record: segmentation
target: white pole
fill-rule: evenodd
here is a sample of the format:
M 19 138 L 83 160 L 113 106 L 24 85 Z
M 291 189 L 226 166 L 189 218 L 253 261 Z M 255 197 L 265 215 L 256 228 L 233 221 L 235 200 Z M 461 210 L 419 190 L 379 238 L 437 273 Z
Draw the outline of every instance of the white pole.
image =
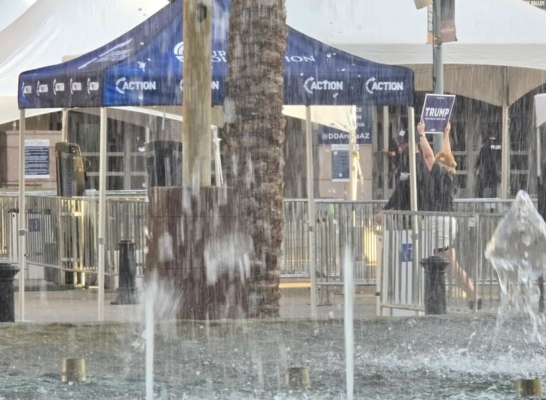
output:
M 507 199 L 509 194 L 510 168 L 510 149 L 509 126 L 509 106 L 505 104 L 502 107 L 502 130 L 501 153 L 501 183 L 500 192 L 502 199 Z
M 537 154 L 537 178 L 541 178 L 542 167 L 541 162 L 541 146 L 540 129 L 538 126 L 536 129 L 536 134 Z
M 345 340 L 346 372 L 347 400 L 354 400 L 354 265 L 352 255 L 348 247 L 345 248 L 344 273 L 344 282 L 345 288 L 344 292 L 345 312 L 344 324 Z
M 64 142 L 68 142 L 68 108 L 67 110 L 66 108 L 62 110 L 62 120 L 61 137 L 61 141 Z
M 500 192 L 502 199 L 507 199 L 509 194 L 510 168 L 510 154 L 511 150 L 510 148 L 509 125 L 509 96 L 508 98 L 509 84 L 508 67 L 504 67 L 504 88 L 502 110 L 502 131 L 501 154 L 501 179 Z
M 350 201 L 357 201 L 357 184 L 359 160 L 359 155 L 358 146 L 356 142 L 356 131 L 352 129 L 349 133 L 350 163 L 350 174 L 349 178 L 350 184 Z
M 413 107 L 408 107 L 408 134 L 409 152 L 410 186 L 410 203 L 411 211 L 418 211 L 417 196 L 416 164 L 416 152 L 415 129 L 415 115 Z
M 19 237 L 18 251 L 19 275 L 19 295 L 20 321 L 25 321 L 25 284 L 26 262 L 26 224 L 25 171 L 25 130 L 26 126 L 25 115 L 25 111 L 23 108 L 20 112 L 20 125 L 19 148 L 19 211 L 18 215 Z
M 536 97 L 534 100 L 534 108 L 535 112 L 534 117 L 536 133 L 536 148 L 537 174 L 537 178 L 538 184 L 542 184 L 541 174 L 542 170 L 541 159 L 541 142 L 540 131 L 540 127 L 539 125 L 538 127 Z
M 414 212 L 418 211 L 417 184 L 416 152 L 415 119 L 415 112 L 413 107 L 408 107 L 408 129 L 410 176 L 410 203 L 411 211 Z M 420 279 L 420 270 L 419 266 L 420 256 L 419 220 L 418 216 L 416 214 L 412 216 L 412 261 L 413 265 L 412 272 L 413 285 L 412 290 L 412 301 L 418 301 L 418 287 Z
M 106 187 L 107 153 L 107 108 L 100 108 L 100 142 L 99 165 L 99 204 L 98 251 L 98 321 L 104 321 L 104 310 L 105 296 L 104 285 L 105 281 L 106 231 Z
M 306 106 L 306 135 L 307 181 L 308 215 L 308 245 L 309 249 L 308 251 L 309 271 L 311 282 L 311 314 L 314 318 L 317 314 L 317 291 L 316 270 L 315 259 L 316 261 L 315 236 L 315 214 L 314 191 L 313 147 L 311 117 L 311 113 L 310 106 Z
M 219 187 L 223 186 L 223 178 L 221 161 L 220 146 L 221 139 L 218 138 L 218 126 L 212 126 L 212 133 L 213 143 L 214 155 L 215 177 L 215 187 Z
M 350 186 L 349 190 L 350 194 L 350 201 L 356 201 L 357 197 L 357 185 L 359 161 L 359 151 L 358 146 L 356 141 L 356 107 L 352 107 L 351 116 L 353 125 L 355 129 L 351 129 L 349 133 L 350 164 L 349 179 Z
M 382 128 L 383 142 L 382 146 L 384 151 L 389 152 L 389 144 L 390 140 L 389 135 L 389 106 L 383 106 L 382 119 Z M 387 198 L 388 189 L 389 173 L 389 159 L 387 156 L 387 161 L 383 163 L 383 194 L 384 198 Z M 385 157 L 382 158 L 385 160 Z

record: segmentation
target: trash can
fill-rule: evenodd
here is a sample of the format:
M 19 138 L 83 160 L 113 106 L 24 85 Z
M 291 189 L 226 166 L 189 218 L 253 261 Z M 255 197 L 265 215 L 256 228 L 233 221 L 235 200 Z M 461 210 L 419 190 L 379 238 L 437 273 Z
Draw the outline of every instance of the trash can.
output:
M 80 148 L 77 144 L 64 142 L 60 142 L 55 145 L 55 147 L 57 174 L 57 195 L 63 197 L 83 196 L 85 192 L 85 173 Z
M 165 187 L 182 186 L 182 143 L 177 141 L 169 140 L 159 140 L 147 144 L 146 151 L 148 182 L 148 188 L 155 187 Z
M 19 271 L 20 269 L 8 263 L 0 263 L 0 322 L 15 322 L 14 299 L 14 294 L 13 281 L 15 276 Z

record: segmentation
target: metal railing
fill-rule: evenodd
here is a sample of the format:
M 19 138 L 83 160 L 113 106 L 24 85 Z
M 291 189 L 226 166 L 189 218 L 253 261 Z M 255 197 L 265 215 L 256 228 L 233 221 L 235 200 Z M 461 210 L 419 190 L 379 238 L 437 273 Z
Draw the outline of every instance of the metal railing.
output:
M 368 283 L 375 284 L 375 277 L 373 267 L 377 258 L 376 249 L 376 232 L 382 228 L 375 224 L 375 215 L 387 204 L 385 200 L 351 202 L 326 199 L 315 200 L 316 208 L 316 259 L 318 284 L 329 285 L 342 283 L 340 266 L 341 250 L 348 244 L 357 260 L 355 268 L 360 284 Z M 309 277 L 307 201 L 302 199 L 286 199 L 284 205 L 285 224 L 283 246 L 283 262 L 281 266 L 281 277 Z M 460 213 L 487 214 L 505 214 L 512 204 L 512 200 L 492 199 L 456 199 L 455 204 L 455 212 Z M 348 231 L 349 226 L 353 227 Z
M 375 214 L 381 210 L 386 201 L 349 202 L 340 200 L 316 200 L 315 217 L 316 230 L 315 239 L 315 246 L 317 250 L 316 264 L 318 283 L 334 285 L 343 281 L 339 266 L 341 261 L 341 249 L 350 241 L 352 250 L 359 266 L 357 276 L 359 283 L 368 282 L 372 283 L 376 277 L 370 266 L 375 266 L 375 257 L 374 222 Z M 283 263 L 281 267 L 281 277 L 309 277 L 308 246 L 308 205 L 306 200 L 300 199 L 287 199 L 284 203 L 284 209 L 285 223 L 282 250 L 283 254 Z
M 448 309 L 455 310 L 470 310 L 469 303 L 476 304 L 480 298 L 485 306 L 495 305 L 499 300 L 499 290 L 496 273 L 489 262 L 485 259 L 484 252 L 487 244 L 504 215 L 499 213 L 443 213 L 386 211 L 384 215 L 384 221 L 381 242 L 382 246 L 381 271 L 377 289 L 380 294 L 379 315 L 406 315 L 424 310 L 423 302 L 424 288 L 424 270 L 420 264 L 421 260 L 434 254 L 439 254 L 451 261 L 446 273 L 446 288 Z
M 27 260 L 29 265 L 46 267 L 45 279 L 64 285 L 66 276 L 61 271 L 72 271 L 76 273 L 92 273 L 91 280 L 95 280 L 95 274 L 98 269 L 98 199 L 94 197 L 80 198 L 66 198 L 34 195 L 27 196 Z M 142 274 L 146 243 L 145 238 L 147 215 L 147 200 L 141 197 L 121 198 L 109 196 L 106 203 L 106 221 L 107 225 L 106 246 L 106 274 L 112 276 L 118 275 L 118 245 L 121 240 L 127 239 L 135 241 L 137 269 L 137 273 Z M 0 196 L 0 241 L 3 251 L 2 256 L 17 262 L 18 230 L 18 198 L 14 196 Z
M 64 270 L 94 273 L 98 267 L 97 253 L 98 197 L 62 198 L 33 193 L 27 196 L 27 255 L 29 263 Z M 355 277 L 357 285 L 373 285 L 377 283 L 376 272 L 378 260 L 382 255 L 378 253 L 377 246 L 381 228 L 375 221 L 375 216 L 383 207 L 386 201 L 367 201 L 351 202 L 326 199 L 316 201 L 316 232 L 315 237 L 317 285 L 325 287 L 343 285 L 342 264 L 343 250 L 348 246 L 355 261 Z M 148 206 L 146 198 L 139 192 L 132 193 L 116 192 L 107 197 L 106 273 L 115 276 L 117 272 L 117 246 L 122 239 L 135 241 L 137 267 L 139 276 L 145 263 L 146 241 L 146 230 Z M 286 199 L 284 205 L 285 224 L 282 250 L 281 277 L 309 277 L 307 200 L 302 199 Z M 468 231 L 479 231 L 480 237 L 489 238 L 499 218 L 510 206 L 512 200 L 484 199 L 456 200 L 456 212 L 479 218 L 478 227 Z M 0 256 L 16 260 L 18 200 L 17 195 L 4 193 L 0 197 Z M 489 279 L 488 270 L 480 270 L 482 282 Z M 468 242 L 462 241 L 463 236 L 459 236 L 459 242 L 472 246 L 476 243 L 471 237 Z M 459 228 L 474 222 L 461 219 Z

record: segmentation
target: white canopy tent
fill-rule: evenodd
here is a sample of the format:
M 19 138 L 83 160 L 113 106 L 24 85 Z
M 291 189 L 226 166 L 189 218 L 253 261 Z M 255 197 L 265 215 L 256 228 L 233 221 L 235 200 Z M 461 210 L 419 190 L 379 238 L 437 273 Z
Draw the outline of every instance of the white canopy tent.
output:
M 17 103 L 18 78 L 21 72 L 50 64 L 56 64 L 72 55 L 78 55 L 94 49 L 131 29 L 165 4 L 167 0 L 98 0 L 79 2 L 68 0 L 37 0 L 21 17 L 0 33 L 0 44 L 8 43 L 0 49 L 0 124 L 20 119 L 20 153 L 24 147 L 25 118 L 58 111 L 61 109 L 31 109 L 20 112 Z M 356 128 L 356 106 L 315 106 L 311 107 L 299 106 L 285 106 L 282 111 L 285 115 L 306 120 L 308 171 L 309 176 L 313 175 L 312 167 L 311 122 L 330 126 L 350 133 L 353 141 Z M 143 125 L 149 123 L 149 116 L 181 121 L 181 107 L 112 107 L 109 113 L 110 117 Z M 75 111 L 101 115 L 101 132 L 105 132 L 106 111 L 97 109 L 76 109 Z M 103 137 L 101 133 L 101 187 L 99 192 L 104 194 L 104 162 L 106 158 L 104 152 Z M 221 107 L 216 107 L 213 111 L 213 124 L 223 126 L 223 111 Z M 356 197 L 356 170 L 351 167 L 351 190 Z M 67 110 L 63 114 L 63 140 L 67 140 Z M 24 200 L 25 196 L 24 184 L 20 184 L 20 207 L 25 208 Z M 24 290 L 20 290 L 21 319 L 24 320 Z M 19 170 L 24 182 L 24 157 L 20 154 Z M 20 246 L 21 252 L 25 247 L 25 234 L 20 234 Z M 313 178 L 308 180 L 308 192 L 313 193 Z M 19 216 L 22 229 L 26 226 L 23 214 Z M 104 300 L 99 302 L 99 320 L 102 313 Z M 24 254 L 20 254 L 21 266 L 24 270 Z M 20 284 L 24 288 L 24 278 Z
M 19 17 L 33 4 L 38 0 L 0 0 L 0 10 L 3 10 L 0 14 L 0 31 L 1 31 L 8 26 Z
M 3 11 L 0 17 L 0 29 L 2 21 L 13 22 L 0 32 L 0 124 L 19 120 L 19 110 L 17 104 L 18 77 L 21 72 L 44 66 L 58 63 L 69 55 L 79 55 L 99 47 L 131 29 L 167 4 L 168 0 L 102 0 L 84 1 L 62 0 L 0 0 L 0 7 Z M 319 106 L 311 114 L 312 122 L 327 125 L 349 132 L 354 125 L 354 121 L 350 121 L 351 107 L 342 107 L 328 108 Z M 305 119 L 305 108 L 297 106 L 284 106 L 284 114 L 295 118 Z M 59 109 L 30 109 L 26 111 L 26 118 L 59 111 Z M 133 107 L 126 111 L 154 115 L 154 108 L 141 108 Z M 167 114 L 180 115 L 180 107 L 171 107 Z M 223 125 L 223 117 L 214 124 Z
M 0 124 L 17 120 L 19 116 L 17 101 L 18 77 L 21 72 L 61 62 L 62 58 L 68 55 L 85 53 L 101 46 L 133 28 L 167 4 L 167 0 L 99 0 L 85 1 L 63 0 L 38 0 L 8 26 L 0 32 Z M 4 17 L 4 9 L 17 11 L 15 4 L 32 2 L 29 0 L 0 0 L 1 22 Z M 27 118 L 38 115 L 59 111 L 58 109 L 36 109 L 27 111 Z M 4 1 L 10 6 L 3 6 Z
M 539 94 L 534 96 L 535 108 L 535 119 L 536 139 L 537 147 L 536 145 L 537 161 L 537 177 L 542 178 L 542 165 L 541 158 L 542 142 L 540 133 L 540 129 L 546 122 L 546 94 Z
M 546 124 L 546 94 L 539 94 L 534 97 L 535 101 L 535 103 L 536 125 L 535 123 L 536 128 L 540 128 L 545 122 Z
M 446 92 L 480 100 L 503 108 L 503 149 L 509 149 L 508 114 L 509 106 L 531 90 L 546 83 L 546 13 L 520 0 L 456 0 L 456 14 L 457 42 L 443 44 L 444 86 Z M 417 10 L 411 0 L 391 0 L 387 1 L 365 0 L 287 0 L 288 23 L 295 28 L 328 44 L 367 59 L 378 62 L 411 67 L 415 72 L 415 91 L 432 91 L 432 46 L 427 43 L 427 9 Z M 503 151 L 503 165 L 501 193 L 504 198 L 508 196 L 509 158 L 508 151 Z

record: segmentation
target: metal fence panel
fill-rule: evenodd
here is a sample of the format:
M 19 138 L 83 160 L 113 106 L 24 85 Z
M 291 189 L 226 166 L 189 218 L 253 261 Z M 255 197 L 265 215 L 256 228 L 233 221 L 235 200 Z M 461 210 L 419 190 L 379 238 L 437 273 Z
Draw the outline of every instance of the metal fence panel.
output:
M 64 198 L 29 193 L 27 200 L 28 229 L 27 252 L 29 263 L 77 271 L 96 272 L 98 265 L 97 255 L 98 197 Z M 364 201 L 350 202 L 339 200 L 322 199 L 315 200 L 316 206 L 316 250 L 317 285 L 324 287 L 343 285 L 342 264 L 343 250 L 348 246 L 355 261 L 355 281 L 357 285 L 371 285 L 377 283 L 376 267 L 382 255 L 377 253 L 377 239 L 382 227 L 375 222 L 375 215 L 383 208 L 385 201 Z M 499 293 L 494 286 L 496 275 L 484 258 L 483 251 L 499 220 L 511 205 L 512 200 L 486 199 L 465 199 L 455 201 L 458 230 L 455 247 L 462 264 L 473 266 L 470 274 L 484 284 L 479 286 L 480 295 L 492 299 Z M 107 274 L 116 275 L 118 271 L 117 255 L 119 241 L 127 239 L 135 242 L 138 275 L 142 275 L 146 250 L 146 230 L 148 203 L 142 193 L 115 193 L 107 196 Z M 307 199 L 285 199 L 284 212 L 285 221 L 280 270 L 283 277 L 309 277 Z M 0 198 L 0 257 L 9 257 L 10 245 L 17 246 L 17 216 L 18 197 L 14 194 L 3 194 Z M 458 289 L 454 287 L 448 292 L 452 300 L 463 298 Z
M 424 310 L 423 301 L 424 286 L 423 269 L 419 261 L 434 254 L 439 254 L 451 261 L 446 273 L 447 304 L 451 311 L 462 311 L 469 310 L 469 302 L 481 298 L 485 306 L 496 306 L 500 295 L 495 271 L 485 258 L 484 251 L 487 244 L 504 215 L 496 213 L 440 213 L 387 211 L 385 215 L 383 238 L 384 243 L 382 263 L 382 276 L 380 308 L 393 309 L 399 311 L 399 315 L 404 315 L 403 310 Z M 418 222 L 417 240 L 409 226 Z M 417 257 L 413 253 L 418 249 L 419 253 Z M 393 315 L 391 309 L 388 315 Z

